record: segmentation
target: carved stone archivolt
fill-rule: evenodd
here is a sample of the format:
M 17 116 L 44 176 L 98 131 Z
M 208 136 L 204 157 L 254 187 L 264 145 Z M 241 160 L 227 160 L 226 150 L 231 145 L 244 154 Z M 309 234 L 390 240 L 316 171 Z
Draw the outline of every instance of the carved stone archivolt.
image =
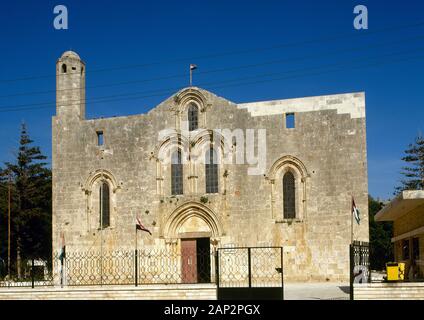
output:
M 205 112 L 209 105 L 206 97 L 200 90 L 194 87 L 190 87 L 192 88 L 187 88 L 178 93 L 174 98 L 174 103 L 171 107 L 171 110 L 177 112 L 182 113 L 186 107 L 190 103 L 195 103 L 199 108 L 199 112 Z
M 223 227 L 219 217 L 215 213 L 212 209 L 205 205 L 197 202 L 189 202 L 180 206 L 173 211 L 166 220 L 162 231 L 162 235 L 168 242 L 172 241 L 169 239 L 179 239 L 182 233 L 197 232 L 209 233 L 211 238 L 216 239 L 220 238 L 223 234 Z
M 306 204 L 307 178 L 310 176 L 303 162 L 293 156 L 285 155 L 274 162 L 265 178 L 270 183 L 271 189 L 271 215 L 273 219 L 280 220 L 283 210 L 282 184 L 280 185 L 279 181 L 282 182 L 282 178 L 287 171 L 289 171 L 295 176 L 296 190 L 296 220 L 304 220 L 306 217 Z
M 98 228 L 97 222 L 98 218 L 99 205 L 98 192 L 96 192 L 100 186 L 101 182 L 106 182 L 108 184 L 111 191 L 110 198 L 111 209 L 110 224 L 112 227 L 115 223 L 116 211 L 116 194 L 121 188 L 113 174 L 109 171 L 104 169 L 99 169 L 91 172 L 85 182 L 82 186 L 82 190 L 85 196 L 86 208 L 86 229 L 88 232 L 94 229 Z
M 91 172 L 89 176 L 86 180 L 82 188 L 82 191 L 86 193 L 91 193 L 93 185 L 98 179 L 106 181 L 110 184 L 112 192 L 114 193 L 121 188 L 114 176 L 110 171 L 103 169 L 98 169 L 97 171 Z

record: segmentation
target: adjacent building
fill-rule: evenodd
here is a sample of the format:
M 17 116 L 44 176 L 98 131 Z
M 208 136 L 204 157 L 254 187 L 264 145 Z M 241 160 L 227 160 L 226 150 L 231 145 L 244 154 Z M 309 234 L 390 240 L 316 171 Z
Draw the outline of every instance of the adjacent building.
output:
M 402 192 L 395 198 L 378 212 L 375 216 L 375 221 L 389 221 L 393 222 L 393 236 L 392 240 L 394 247 L 394 257 L 396 262 L 401 262 L 405 263 L 405 279 L 413 280 L 419 278 L 423 279 L 424 271 L 424 190 L 407 190 Z

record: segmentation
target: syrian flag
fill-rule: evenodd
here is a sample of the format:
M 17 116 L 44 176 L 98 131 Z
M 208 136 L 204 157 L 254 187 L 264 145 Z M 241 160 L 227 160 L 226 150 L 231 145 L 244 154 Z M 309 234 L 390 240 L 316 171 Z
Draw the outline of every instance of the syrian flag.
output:
M 358 208 L 356 207 L 355 202 L 353 196 L 352 199 L 352 213 L 355 219 L 359 226 L 360 222 L 360 212 Z
M 193 64 L 190 64 L 190 70 L 194 70 L 197 69 L 197 65 Z
M 136 230 L 139 230 L 147 232 L 151 235 L 153 234 L 145 227 L 144 226 L 141 222 L 139 218 L 136 218 Z
M 63 232 L 61 234 L 61 250 L 59 255 L 59 259 L 63 265 L 63 262 L 66 257 L 66 249 L 65 240 Z

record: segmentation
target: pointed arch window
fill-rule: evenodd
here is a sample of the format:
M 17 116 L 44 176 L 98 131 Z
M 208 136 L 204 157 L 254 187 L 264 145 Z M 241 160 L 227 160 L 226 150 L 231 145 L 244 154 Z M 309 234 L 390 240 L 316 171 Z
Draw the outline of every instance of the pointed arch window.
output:
M 196 105 L 192 103 L 189 107 L 188 110 L 188 115 L 189 131 L 193 131 L 197 129 L 198 129 L 198 115 L 199 111 L 197 106 Z
M 62 73 L 67 73 L 67 65 L 66 64 L 62 64 Z
M 294 219 L 296 216 L 296 206 L 295 202 L 296 197 L 295 182 L 295 178 L 292 172 L 289 171 L 284 174 L 283 179 L 283 195 L 284 215 L 284 219 Z
M 181 152 L 180 150 L 175 150 L 177 151 L 174 151 L 171 157 L 171 191 L 172 195 L 179 195 L 183 194 L 183 168 Z
M 100 202 L 99 208 L 100 208 L 99 216 L 100 222 L 100 229 L 104 229 L 110 226 L 110 190 L 109 186 L 107 182 L 102 182 L 99 189 L 100 194 L 99 198 Z
M 205 157 L 205 173 L 206 189 L 206 193 L 218 193 L 218 160 L 216 152 L 213 148 L 211 148 L 206 152 Z

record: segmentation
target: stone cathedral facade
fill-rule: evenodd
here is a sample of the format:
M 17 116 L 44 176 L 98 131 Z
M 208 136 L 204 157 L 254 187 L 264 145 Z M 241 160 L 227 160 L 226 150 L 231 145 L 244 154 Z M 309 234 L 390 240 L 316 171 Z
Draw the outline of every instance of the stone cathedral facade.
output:
M 346 281 L 349 277 L 349 245 L 351 241 L 351 202 L 352 196 L 361 212 L 361 223 L 353 226 L 355 240 L 368 241 L 368 205 L 365 106 L 364 92 L 249 103 L 234 103 L 196 86 L 182 89 L 145 114 L 99 119 L 85 119 L 85 64 L 76 53 L 67 51 L 57 60 L 57 109 L 52 121 L 53 164 L 53 248 L 55 252 L 61 247 L 61 236 L 65 238 L 67 251 L 110 250 L 134 250 L 136 217 L 153 233 L 139 233 L 138 243 L 140 247 L 179 251 L 188 243 L 213 251 L 218 247 L 247 246 L 282 246 L 284 254 L 284 281 Z

